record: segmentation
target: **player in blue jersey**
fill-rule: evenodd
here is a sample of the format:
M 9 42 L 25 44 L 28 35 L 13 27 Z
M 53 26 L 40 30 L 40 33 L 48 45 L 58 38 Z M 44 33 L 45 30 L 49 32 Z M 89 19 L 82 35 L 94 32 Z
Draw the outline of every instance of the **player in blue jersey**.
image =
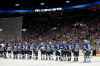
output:
M 84 62 L 91 62 L 91 57 L 90 59 L 91 55 L 92 47 L 89 41 L 87 40 L 85 40 L 83 46 L 83 50 L 84 58 Z
M 31 47 L 33 50 L 33 57 L 36 61 L 38 58 L 38 53 L 39 49 L 38 44 L 34 42 Z
M 46 60 L 46 46 L 44 42 L 41 42 L 39 49 L 40 49 L 41 55 L 41 60 Z
M 55 58 L 56 61 L 60 60 L 60 54 L 61 52 L 59 47 L 59 43 L 57 42 L 55 42 L 54 49 L 55 47 L 55 52 L 56 60 Z
M 58 45 L 60 46 L 60 59 L 61 61 L 65 61 L 66 59 L 66 50 L 65 46 L 66 42 L 64 41 L 60 43 L 62 44 Z

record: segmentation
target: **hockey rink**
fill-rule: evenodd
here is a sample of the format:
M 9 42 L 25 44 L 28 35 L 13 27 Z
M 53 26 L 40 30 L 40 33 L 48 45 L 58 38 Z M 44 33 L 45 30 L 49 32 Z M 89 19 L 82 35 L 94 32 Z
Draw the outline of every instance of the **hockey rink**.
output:
M 73 58 L 71 62 L 65 61 L 61 61 L 49 60 L 51 61 L 47 60 L 48 61 L 42 60 L 36 60 L 30 59 L 32 60 L 28 59 L 21 59 L 23 60 L 19 59 L 15 60 L 13 59 L 6 59 L 0 58 L 0 66 L 100 66 L 100 57 L 92 57 L 92 62 L 87 63 L 83 63 L 83 59 L 84 58 L 80 57 L 79 62 L 73 62 Z

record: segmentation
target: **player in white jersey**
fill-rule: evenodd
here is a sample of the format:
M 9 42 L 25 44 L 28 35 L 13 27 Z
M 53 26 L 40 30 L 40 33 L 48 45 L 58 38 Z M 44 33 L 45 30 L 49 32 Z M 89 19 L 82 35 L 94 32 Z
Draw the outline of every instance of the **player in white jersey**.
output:
M 0 46 L 1 46 L 0 50 L 1 54 L 2 57 L 6 58 L 6 47 L 4 43 L 1 43 Z
M 1 44 L 0 45 L 0 57 L 3 57 L 3 48 Z
M 8 58 L 11 58 L 12 48 L 12 47 L 9 43 L 7 47 L 7 52 Z

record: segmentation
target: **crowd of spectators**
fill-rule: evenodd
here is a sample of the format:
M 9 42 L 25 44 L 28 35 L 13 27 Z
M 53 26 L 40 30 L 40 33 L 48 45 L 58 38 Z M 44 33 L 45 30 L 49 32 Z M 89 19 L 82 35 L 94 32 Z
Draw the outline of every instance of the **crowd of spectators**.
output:
M 86 39 L 91 41 L 91 44 L 95 46 L 95 48 L 97 43 L 97 46 L 100 45 L 100 40 L 99 42 L 100 38 L 100 26 L 99 19 L 98 18 L 94 20 L 90 20 L 88 23 L 88 21 L 86 22 L 80 21 L 82 22 L 76 22 L 73 24 L 69 24 L 71 25 L 66 24 L 61 27 L 60 28 L 56 27 L 51 28 L 51 30 L 47 32 L 45 32 L 41 34 L 35 34 L 29 35 L 25 37 L 23 37 L 23 40 L 34 41 L 41 41 L 39 42 L 44 41 L 72 41 L 70 42 L 79 41 L 81 45 L 82 41 Z

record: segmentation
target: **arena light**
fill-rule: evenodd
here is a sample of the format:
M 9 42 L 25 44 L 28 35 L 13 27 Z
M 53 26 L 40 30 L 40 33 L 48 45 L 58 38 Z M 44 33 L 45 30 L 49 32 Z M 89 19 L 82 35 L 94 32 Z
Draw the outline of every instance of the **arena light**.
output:
M 56 8 L 52 8 L 47 10 L 52 11 L 54 11 L 52 10 Z
M 62 8 L 58 7 L 60 8 L 55 8 L 43 9 L 38 9 L 32 10 L 35 12 L 44 12 L 55 11 L 60 11 L 64 9 Z
M 84 8 L 90 5 L 88 4 L 84 4 L 80 5 L 72 6 L 72 8 Z
M 20 31 L 26 32 L 27 30 L 28 29 L 24 28 Z
M 52 8 L 52 11 L 56 11 L 57 9 L 56 8 Z
M 53 28 L 50 29 L 52 30 L 57 30 L 57 27 L 53 27 Z
M 71 2 L 68 0 L 64 2 L 69 3 Z
M 57 10 L 62 10 L 62 8 L 57 8 Z
M 44 5 L 46 4 L 42 2 L 41 4 L 40 2 L 40 5 Z
M 40 12 L 40 9 L 35 9 L 35 12 Z
M 49 11 L 47 10 L 49 9 L 44 9 L 45 12 Z
M 2 30 L 4 29 L 0 28 L 0 32 L 4 31 Z
M 20 6 L 20 4 L 18 3 L 16 3 L 15 6 Z

